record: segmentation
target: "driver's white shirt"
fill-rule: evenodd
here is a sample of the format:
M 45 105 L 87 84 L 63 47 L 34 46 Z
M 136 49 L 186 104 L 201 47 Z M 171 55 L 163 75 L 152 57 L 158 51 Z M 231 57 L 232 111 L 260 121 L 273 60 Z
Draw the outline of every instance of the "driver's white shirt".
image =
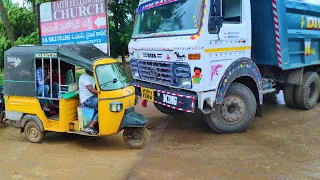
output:
M 86 86 L 91 85 L 92 85 L 93 88 L 95 88 L 95 82 L 94 78 L 86 73 L 84 73 L 80 76 L 79 81 L 79 93 L 80 101 L 82 104 L 89 98 L 94 95 L 95 94 L 93 94 L 88 90 Z

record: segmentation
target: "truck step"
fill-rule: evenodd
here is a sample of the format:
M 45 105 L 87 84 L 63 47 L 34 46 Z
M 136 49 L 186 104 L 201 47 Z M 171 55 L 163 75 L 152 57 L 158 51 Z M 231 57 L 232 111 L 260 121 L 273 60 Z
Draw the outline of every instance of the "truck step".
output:
M 200 111 L 204 112 L 202 113 L 206 115 L 209 114 L 215 111 L 215 109 L 210 107 L 205 107 Z
M 263 94 L 272 93 L 270 92 L 275 92 L 276 90 L 277 89 L 273 87 L 276 85 L 276 84 L 273 79 L 263 78 L 262 77 L 263 92 Z
M 263 94 L 271 93 L 276 91 L 276 89 L 274 88 L 270 88 L 272 89 L 265 89 L 263 90 Z

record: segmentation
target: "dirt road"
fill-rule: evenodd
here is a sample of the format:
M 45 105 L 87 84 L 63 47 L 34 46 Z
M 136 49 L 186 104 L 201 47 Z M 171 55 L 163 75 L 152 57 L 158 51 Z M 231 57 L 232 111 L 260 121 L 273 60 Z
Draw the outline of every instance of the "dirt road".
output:
M 45 141 L 41 144 L 32 144 L 25 138 L 24 134 L 20 134 L 18 129 L 9 126 L 0 128 L 0 180 L 15 179 L 55 179 L 59 180 L 66 179 L 91 179 L 100 180 L 124 179 L 134 166 L 142 157 L 140 151 L 128 149 L 122 138 L 122 133 L 116 136 L 96 138 L 65 134 L 51 133 L 47 135 Z M 153 112 L 145 113 L 146 117 L 157 121 L 151 124 L 155 127 L 163 121 L 157 117 L 167 118 L 165 116 L 157 112 L 153 108 Z M 152 133 L 156 136 L 156 130 Z M 137 110 L 141 111 L 142 107 Z
M 137 110 L 151 120 L 152 132 L 152 143 L 141 151 L 131 150 L 123 143 L 121 134 L 111 137 L 95 138 L 53 133 L 48 135 L 44 143 L 40 144 L 31 144 L 25 139 L 24 134 L 19 134 L 19 130 L 11 127 L 0 128 L 0 179 L 109 179 L 214 179 L 315 179 L 320 178 L 320 104 L 316 109 L 309 111 L 302 111 L 286 108 L 281 97 L 264 106 L 264 117 L 255 119 L 248 131 L 239 134 L 225 135 L 219 135 L 212 132 L 203 122 L 203 117 L 199 114 L 185 114 L 172 117 L 161 114 L 151 105 L 145 110 L 138 106 Z
M 316 109 L 309 111 L 303 111 L 287 108 L 284 104 L 282 96 L 272 98 L 268 97 L 269 101 L 264 108 L 264 117 L 255 119 L 247 132 L 238 134 L 226 135 L 220 135 L 213 133 L 203 122 L 202 116 L 198 114 L 192 115 L 187 114 L 176 116 L 174 121 L 169 122 L 161 138 L 158 143 L 152 146 L 144 156 L 141 162 L 137 163 L 132 173 L 128 174 L 128 179 L 198 179 L 222 180 L 230 179 L 320 179 L 320 103 Z

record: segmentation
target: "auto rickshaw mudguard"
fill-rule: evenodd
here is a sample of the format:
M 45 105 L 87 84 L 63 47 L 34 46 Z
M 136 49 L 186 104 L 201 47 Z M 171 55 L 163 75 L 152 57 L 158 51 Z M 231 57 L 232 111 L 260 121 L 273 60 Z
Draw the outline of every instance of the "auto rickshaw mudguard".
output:
M 27 123 L 27 122 L 32 121 L 33 121 L 38 124 L 39 127 L 41 131 L 44 131 L 44 128 L 42 123 L 38 117 L 34 115 L 25 115 L 21 121 L 20 126 L 21 130 L 20 133 L 23 133 L 24 132 L 24 128 Z
M 135 111 L 133 107 L 126 110 L 120 126 L 120 130 L 121 130 L 127 127 L 145 127 L 147 125 L 148 121 L 144 116 L 136 112 Z

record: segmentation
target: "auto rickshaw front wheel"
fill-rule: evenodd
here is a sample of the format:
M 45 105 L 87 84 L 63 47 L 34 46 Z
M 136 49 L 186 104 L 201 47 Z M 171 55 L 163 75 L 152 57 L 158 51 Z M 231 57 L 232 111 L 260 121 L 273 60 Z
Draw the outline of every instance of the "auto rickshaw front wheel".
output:
M 29 121 L 29 123 L 28 121 L 24 128 L 25 135 L 28 140 L 33 143 L 39 143 L 43 141 L 44 139 L 45 134 L 41 130 L 37 123 L 33 121 Z
M 128 127 L 130 128 L 125 128 L 123 134 L 123 138 L 125 142 L 130 148 L 137 149 L 142 149 L 150 140 L 150 132 L 146 129 L 148 128 L 143 127 L 139 127 L 133 128 L 135 127 Z

